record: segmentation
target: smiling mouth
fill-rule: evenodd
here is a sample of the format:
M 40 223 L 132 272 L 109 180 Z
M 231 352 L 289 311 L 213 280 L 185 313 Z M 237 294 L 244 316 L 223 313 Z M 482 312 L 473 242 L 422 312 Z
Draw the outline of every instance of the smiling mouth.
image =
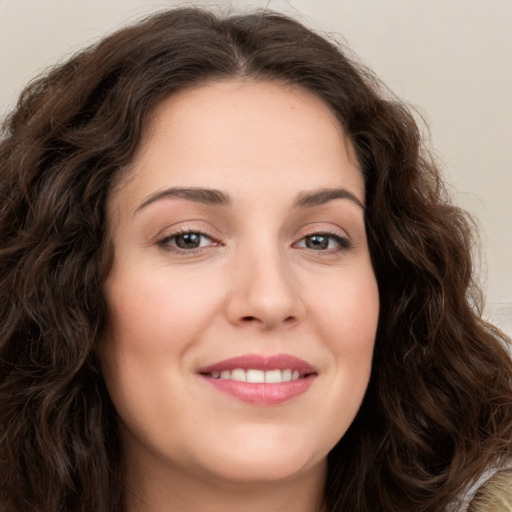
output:
M 212 379 L 225 380 L 231 380 L 239 382 L 246 382 L 256 384 L 261 384 L 265 383 L 272 384 L 295 381 L 306 377 L 313 374 L 293 369 L 274 369 L 265 371 L 258 369 L 248 369 L 236 368 L 232 370 L 215 371 L 204 373 L 203 375 Z
M 268 357 L 255 354 L 248 354 L 219 362 L 207 367 L 199 369 L 198 374 L 215 389 L 221 392 L 253 405 L 266 406 L 274 406 L 282 404 L 302 395 L 310 388 L 318 374 L 314 368 L 302 359 L 286 354 L 279 354 Z

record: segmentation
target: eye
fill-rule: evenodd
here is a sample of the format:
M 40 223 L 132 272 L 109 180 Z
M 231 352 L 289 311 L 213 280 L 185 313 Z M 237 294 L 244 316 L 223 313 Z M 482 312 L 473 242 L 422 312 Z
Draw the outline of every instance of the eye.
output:
M 204 233 L 193 231 L 187 231 L 173 234 L 164 238 L 164 239 L 158 242 L 159 245 L 167 249 L 173 249 L 179 251 L 191 251 L 205 247 L 215 245 L 217 245 L 213 239 Z
M 305 248 L 317 251 L 327 251 L 346 250 L 350 249 L 351 245 L 350 241 L 348 239 L 335 234 L 323 233 L 316 233 L 305 236 L 294 245 L 299 248 Z

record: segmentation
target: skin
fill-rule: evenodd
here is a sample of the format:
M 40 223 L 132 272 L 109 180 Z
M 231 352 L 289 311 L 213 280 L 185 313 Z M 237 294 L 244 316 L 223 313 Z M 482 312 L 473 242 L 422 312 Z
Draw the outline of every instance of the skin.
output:
M 364 182 L 345 132 L 327 107 L 309 92 L 281 84 L 234 80 L 209 83 L 171 96 L 155 109 L 130 170 L 111 194 L 108 209 L 115 252 L 113 267 L 105 285 L 110 321 L 99 351 L 108 388 L 118 413 L 126 471 L 128 512 L 217 511 L 319 511 L 326 471 L 326 455 L 350 426 L 361 404 L 369 379 L 379 306 L 377 286 L 369 255 L 364 222 Z M 314 381 L 304 394 L 276 405 L 249 403 L 219 391 L 197 372 L 202 367 L 243 354 L 284 354 L 300 357 L 315 368 Z M 202 193 L 201 199 L 162 193 L 172 187 L 215 189 L 230 197 L 227 204 L 209 204 Z M 188 232 L 197 233 L 198 248 L 179 248 Z M 314 199 L 297 205 L 306 193 Z M 326 190 L 337 190 L 334 194 L 317 194 Z

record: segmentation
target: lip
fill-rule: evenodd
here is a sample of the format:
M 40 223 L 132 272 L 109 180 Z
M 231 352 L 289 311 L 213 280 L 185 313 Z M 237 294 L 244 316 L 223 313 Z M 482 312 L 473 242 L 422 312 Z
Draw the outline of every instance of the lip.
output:
M 297 357 L 286 354 L 278 354 L 270 356 L 264 356 L 256 354 L 248 354 L 221 361 L 199 369 L 198 372 L 202 374 L 216 372 L 220 372 L 226 370 L 233 370 L 238 368 L 247 369 L 269 370 L 280 369 L 290 369 L 309 374 L 316 373 L 315 369 L 307 362 Z
M 301 359 L 287 354 L 279 354 L 266 357 L 261 355 L 253 354 L 247 354 L 218 362 L 198 369 L 197 373 L 215 389 L 223 393 L 228 394 L 242 401 L 256 405 L 267 406 L 283 404 L 305 393 L 313 383 L 317 375 L 316 371 L 313 366 Z M 255 383 L 243 382 L 227 379 L 216 379 L 208 375 L 214 372 L 230 371 L 238 368 L 262 370 L 290 369 L 298 372 L 302 375 L 298 380 L 276 383 Z

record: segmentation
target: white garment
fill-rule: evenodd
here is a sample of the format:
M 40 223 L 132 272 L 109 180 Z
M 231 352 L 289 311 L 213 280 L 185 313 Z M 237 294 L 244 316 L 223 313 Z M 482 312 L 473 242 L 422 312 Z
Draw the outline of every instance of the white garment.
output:
M 510 460 L 503 465 L 495 466 L 491 466 L 485 470 L 483 474 L 465 491 L 461 502 L 454 503 L 448 508 L 449 512 L 466 512 L 469 505 L 471 501 L 480 487 L 488 480 L 498 472 L 502 470 L 508 469 L 512 469 L 512 460 Z

